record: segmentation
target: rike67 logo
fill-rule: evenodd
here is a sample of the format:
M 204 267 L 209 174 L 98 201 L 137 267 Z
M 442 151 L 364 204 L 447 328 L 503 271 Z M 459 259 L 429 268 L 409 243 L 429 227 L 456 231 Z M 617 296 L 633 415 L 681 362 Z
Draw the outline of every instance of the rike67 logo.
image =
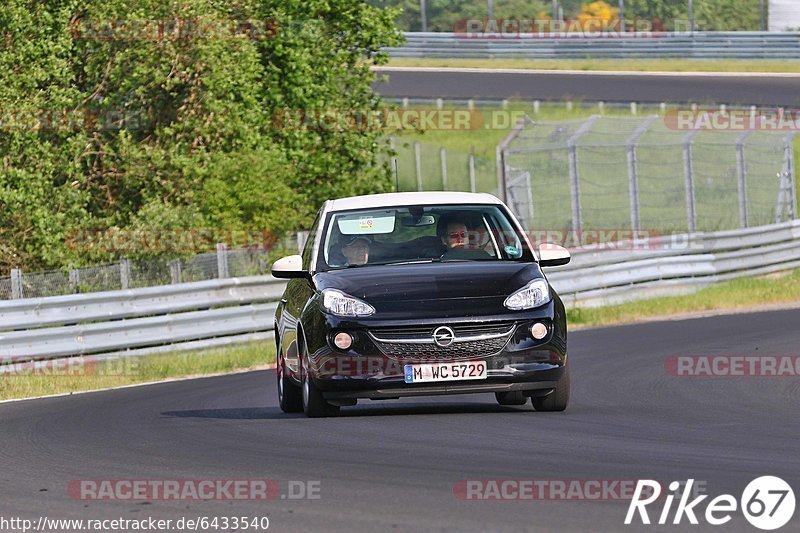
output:
M 705 511 L 701 513 L 701 504 L 709 495 L 700 495 L 690 501 L 694 479 L 689 479 L 685 484 L 677 481 L 671 482 L 668 487 L 670 492 L 666 496 L 656 523 L 660 525 L 672 524 L 679 525 L 685 517 L 689 523 L 695 525 L 699 524 L 698 515 L 711 525 L 725 525 L 733 519 L 733 515 L 739 508 L 750 525 L 762 530 L 775 530 L 787 524 L 795 513 L 795 495 L 790 485 L 780 478 L 772 476 L 762 476 L 751 481 L 744 490 L 739 501 L 731 494 L 722 494 L 708 501 L 705 507 Z M 662 488 L 659 482 L 652 480 L 638 480 L 624 523 L 629 526 L 638 517 L 642 524 L 652 524 L 647 507 L 661 498 Z M 673 514 L 672 507 L 676 498 L 678 502 Z

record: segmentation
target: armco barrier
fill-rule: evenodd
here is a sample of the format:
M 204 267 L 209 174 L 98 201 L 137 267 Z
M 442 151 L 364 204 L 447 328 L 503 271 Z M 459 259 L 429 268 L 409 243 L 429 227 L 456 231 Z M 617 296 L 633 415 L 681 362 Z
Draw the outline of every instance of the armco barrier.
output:
M 7 301 L 0 302 L 0 330 L 28 329 L 72 323 L 80 323 L 111 319 L 124 319 L 134 317 L 155 315 L 231 305 L 271 302 L 280 299 L 285 283 L 270 276 L 256 276 L 241 278 L 231 278 L 145 288 Z
M 739 230 L 671 236 L 670 241 L 681 244 L 670 249 L 656 250 L 643 249 L 633 250 L 634 246 L 623 243 L 615 250 L 577 250 L 573 252 L 573 260 L 569 265 L 555 269 L 548 273 L 548 278 L 566 304 L 590 307 L 615 303 L 646 297 L 690 292 L 712 283 L 738 277 L 763 274 L 800 267 L 800 220 L 785 223 Z
M 19 359 L 46 359 L 67 356 L 115 353 L 130 350 L 140 354 L 158 351 L 166 345 L 178 348 L 199 346 L 196 341 L 204 341 L 208 344 L 226 344 L 225 340 L 211 342 L 212 339 L 253 340 L 252 333 L 272 333 L 276 305 L 286 283 L 269 276 L 242 277 L 145 288 L 0 302 L 0 357 Z
M 556 38 L 531 35 L 512 36 L 505 38 L 475 38 L 444 32 L 405 32 L 406 43 L 400 47 L 386 49 L 393 58 L 513 58 L 558 59 L 595 57 L 600 58 L 667 58 L 796 59 L 800 58 L 800 33 L 790 32 L 698 32 L 664 33 L 647 36 L 625 34 L 597 38 L 565 36 Z
M 0 302 L 0 357 L 37 360 L 79 355 L 103 357 L 117 357 L 162 352 L 172 349 L 227 345 L 238 342 L 266 339 L 273 335 L 274 314 L 285 283 L 270 276 L 255 276 L 128 290 Z M 731 231 L 672 236 L 672 242 L 683 243 L 675 249 L 638 249 L 620 242 L 617 249 L 599 250 L 573 249 L 573 260 L 569 265 L 548 269 L 548 278 L 568 306 L 593 306 L 652 296 L 686 293 L 717 281 L 800 268 L 800 220 L 786 223 Z

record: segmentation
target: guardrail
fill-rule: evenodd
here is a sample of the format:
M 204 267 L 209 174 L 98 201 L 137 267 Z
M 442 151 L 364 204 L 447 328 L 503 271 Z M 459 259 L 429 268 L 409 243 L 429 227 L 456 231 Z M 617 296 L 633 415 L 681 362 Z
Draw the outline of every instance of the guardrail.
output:
M 666 236 L 638 243 L 615 243 L 616 249 L 574 251 L 572 263 L 548 273 L 548 279 L 567 305 L 577 305 L 588 307 L 611 304 L 641 298 L 692 292 L 713 283 L 743 276 L 765 274 L 800 267 L 800 221 L 795 220 L 781 224 L 727 231 Z
M 571 36 L 549 37 L 525 34 L 493 38 L 481 38 L 452 33 L 436 32 L 405 32 L 406 42 L 403 47 L 386 48 L 392 58 L 528 58 L 532 59 L 603 58 L 678 58 L 701 59 L 715 58 L 724 59 L 800 59 L 800 33 L 790 32 L 725 32 L 657 33 L 649 36 L 627 33 L 596 38 Z
M 117 357 L 228 344 L 270 338 L 273 334 L 274 313 L 286 282 L 269 276 L 232 278 L 158 287 L 0 302 L 0 357 L 15 361 L 52 359 L 68 356 Z M 600 250 L 578 249 L 573 251 L 573 260 L 569 265 L 548 270 L 548 278 L 567 305 L 593 306 L 664 294 L 689 292 L 715 282 L 741 276 L 762 274 L 800 267 L 800 219 L 786 223 L 731 231 L 667 236 L 642 242 L 614 243 L 614 248 Z
M 136 349 L 136 355 L 155 351 L 163 351 L 162 347 L 182 348 L 185 343 L 225 344 L 232 340 L 251 340 L 272 333 L 275 309 L 285 284 L 269 275 L 243 278 L 231 278 L 157 287 L 0 302 L 0 355 L 17 361 L 29 358 L 34 360 L 80 355 L 105 354 Z

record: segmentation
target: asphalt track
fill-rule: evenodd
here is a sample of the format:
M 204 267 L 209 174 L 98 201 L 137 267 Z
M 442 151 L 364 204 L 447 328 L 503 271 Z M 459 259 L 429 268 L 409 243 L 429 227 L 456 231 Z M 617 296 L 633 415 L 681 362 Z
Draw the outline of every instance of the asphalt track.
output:
M 474 98 L 494 99 L 517 98 L 528 100 L 586 100 L 590 101 L 655 103 L 666 102 L 692 102 L 700 104 L 725 104 L 800 107 L 800 77 L 789 75 L 688 75 L 684 73 L 660 74 L 632 73 L 584 73 L 576 72 L 472 71 L 468 69 L 425 69 L 413 70 L 385 68 L 378 72 L 388 78 L 388 82 L 379 81 L 374 84 L 375 89 L 384 96 L 396 97 L 465 99 Z
M 454 483 L 466 479 L 623 480 L 651 478 L 667 482 L 692 478 L 705 481 L 708 494 L 732 493 L 737 498 L 750 479 L 775 474 L 800 489 L 800 380 L 796 377 L 748 378 L 693 378 L 668 376 L 664 368 L 665 358 L 677 354 L 725 355 L 730 354 L 797 355 L 800 344 L 800 311 L 790 310 L 654 323 L 572 332 L 569 343 L 573 372 L 573 402 L 565 413 L 537 413 L 529 407 L 499 407 L 491 395 L 469 396 L 366 403 L 344 409 L 342 418 L 308 419 L 278 411 L 273 372 L 259 372 L 0 405 L 0 517 L 101 518 L 170 518 L 223 515 L 268 516 L 275 531 L 755 531 L 738 511 L 725 527 L 682 526 L 623 527 L 626 501 L 465 501 L 454 497 Z M 139 503 L 72 500 L 67 496 L 67 482 L 82 479 L 278 479 L 284 492 L 289 480 L 320 480 L 320 499 L 223 502 L 157 501 Z M 799 512 L 783 531 L 800 529 Z

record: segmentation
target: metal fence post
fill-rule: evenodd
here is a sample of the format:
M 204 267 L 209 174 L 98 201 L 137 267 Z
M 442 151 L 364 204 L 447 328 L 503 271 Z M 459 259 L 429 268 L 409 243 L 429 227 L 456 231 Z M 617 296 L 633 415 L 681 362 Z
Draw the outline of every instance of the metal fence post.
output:
M 582 224 L 581 216 L 580 193 L 580 181 L 578 173 L 577 146 L 571 143 L 568 147 L 568 159 L 570 186 L 571 214 L 572 230 L 576 232 L 580 231 Z M 578 242 L 577 238 L 575 241 Z
M 739 205 L 739 211 L 740 227 L 745 228 L 749 226 L 746 179 L 747 176 L 746 161 L 744 153 L 744 145 L 746 138 L 750 135 L 750 131 L 745 131 L 737 138 L 736 145 L 736 156 L 737 178 Z
M 526 197 L 528 204 L 528 215 L 527 220 L 526 229 L 533 230 L 534 228 L 534 224 L 535 208 L 533 198 L 533 193 L 531 181 L 531 176 L 530 172 L 525 172 L 525 177 Z
M 697 220 L 695 206 L 695 195 L 693 174 L 692 145 L 694 138 L 697 134 L 699 130 L 693 130 L 686 134 L 683 145 L 684 172 L 685 176 L 685 192 L 687 215 L 687 228 L 689 233 L 696 233 L 696 222 Z
M 506 168 L 505 158 L 506 156 L 506 150 L 509 145 L 520 133 L 526 125 L 533 122 L 529 117 L 523 116 L 517 122 L 510 132 L 496 148 L 495 154 L 496 156 L 496 168 L 498 187 L 498 197 L 506 203 L 508 199 Z
M 127 258 L 121 258 L 119 262 L 120 274 L 120 282 L 122 290 L 128 289 L 130 285 L 130 278 L 131 274 L 130 263 Z
M 422 182 L 421 163 L 420 148 L 420 144 L 416 141 L 413 146 L 414 146 L 415 165 L 415 169 L 417 184 L 417 191 L 423 191 Z
M 508 198 L 506 170 L 505 165 L 505 153 L 504 155 L 505 148 L 502 143 L 496 147 L 496 168 L 498 192 L 498 196 L 503 202 L 507 203 Z
M 173 284 L 177 284 L 181 283 L 182 275 L 182 265 L 180 259 L 175 259 L 168 263 L 170 271 L 171 283 Z
M 583 226 L 582 219 L 580 196 L 580 181 L 578 167 L 577 144 L 581 137 L 587 133 L 591 128 L 595 121 L 599 119 L 601 115 L 593 115 L 587 119 L 567 141 L 567 146 L 569 154 L 569 162 L 570 191 L 571 201 L 572 229 L 575 234 L 575 242 L 579 242 L 578 235 Z
M 790 198 L 789 199 L 789 206 L 790 208 L 789 219 L 798 219 L 798 214 L 797 195 L 794 159 L 793 140 L 797 132 L 790 132 L 785 138 L 785 144 L 786 166 L 785 170 L 787 174 L 787 178 Z
M 657 115 L 651 115 L 641 123 L 627 140 L 626 148 L 628 168 L 629 186 L 629 197 L 630 211 L 631 229 L 637 232 L 640 228 L 640 218 L 638 180 L 638 166 L 636 156 L 636 145 L 639 140 L 648 130 L 652 122 L 659 118 Z
M 788 168 L 790 182 L 791 198 L 792 214 L 791 212 L 792 219 L 800 218 L 798 211 L 798 204 L 796 180 L 794 152 L 793 147 L 793 140 L 796 134 L 794 131 L 787 136 L 786 147 L 788 154 L 789 170 Z
M 19 299 L 23 298 L 23 288 L 22 271 L 16 268 L 11 270 L 10 274 L 11 276 L 11 289 L 12 299 Z
M 469 176 L 470 192 L 476 192 L 476 187 L 475 164 L 475 149 L 473 144 L 470 148 L 469 163 Z
M 783 214 L 788 204 L 788 193 L 786 183 L 787 179 L 786 164 L 786 159 L 784 159 L 784 165 L 782 171 L 778 174 L 779 182 L 779 188 L 775 211 L 775 223 L 777 224 L 783 221 Z
M 217 255 L 218 277 L 221 279 L 227 278 L 229 275 L 228 270 L 227 243 L 218 243 L 216 249 Z
M 70 292 L 77 295 L 80 291 L 80 270 L 76 269 L 71 269 L 68 274 L 68 277 Z
M 793 132 L 785 137 L 783 161 L 782 169 L 778 176 L 780 180 L 779 185 L 779 191 L 775 213 L 775 223 L 781 223 L 785 211 L 787 220 L 791 220 L 797 217 L 797 202 L 794 178 L 794 162 L 792 141 L 794 134 Z
M 395 188 L 396 192 L 400 192 L 399 180 L 398 165 L 397 157 L 395 152 L 396 148 L 396 144 L 395 137 L 391 136 L 389 140 L 390 149 L 392 154 L 390 160 L 390 162 L 395 181 Z
M 446 148 L 441 146 L 440 151 L 441 170 L 442 176 L 442 190 L 444 191 L 448 190 L 447 160 L 446 155 Z

